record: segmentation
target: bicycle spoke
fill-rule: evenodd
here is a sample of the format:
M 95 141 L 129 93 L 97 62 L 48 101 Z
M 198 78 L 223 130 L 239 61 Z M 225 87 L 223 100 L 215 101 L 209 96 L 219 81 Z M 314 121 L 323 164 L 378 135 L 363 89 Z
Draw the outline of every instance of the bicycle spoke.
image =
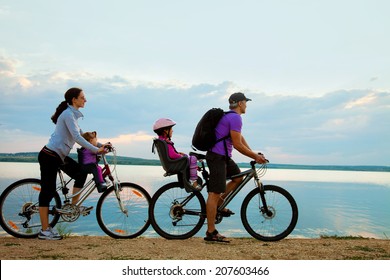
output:
M 131 183 L 122 183 L 122 188 L 119 194 L 121 203 L 124 211 L 123 212 L 117 198 L 114 188 L 112 188 L 100 198 L 98 203 L 96 215 L 97 215 L 98 222 L 103 231 L 113 238 L 133 238 L 143 233 L 149 225 L 149 219 L 148 212 L 150 197 L 146 191 L 141 188 L 141 187 Z
M 1 225 L 6 232 L 16 237 L 23 238 L 33 238 L 37 236 L 41 228 L 41 224 L 39 214 L 38 199 L 41 187 L 40 184 L 40 180 L 36 179 L 23 179 L 12 184 L 7 188 L 5 189 L 0 198 L 1 215 L 0 222 Z M 59 215 L 49 215 L 49 224 L 54 227 L 59 218 Z M 57 193 L 51 203 L 50 209 L 61 204 Z
M 276 186 L 265 186 L 265 198 L 267 205 L 267 210 L 261 202 L 259 191 L 257 189 L 248 194 L 243 203 L 241 213 L 243 225 L 252 236 L 258 239 L 266 241 L 275 241 L 286 237 L 294 228 L 296 224 L 298 216 L 298 210 L 295 202 L 291 195 L 288 192 L 281 188 Z
M 181 239 L 188 238 L 196 234 L 203 225 L 205 218 L 202 214 L 205 210 L 205 203 L 203 198 L 199 192 L 193 195 L 189 194 L 182 188 L 178 182 L 174 182 L 164 186 L 153 196 L 150 211 L 151 223 L 158 234 L 165 238 L 172 239 Z

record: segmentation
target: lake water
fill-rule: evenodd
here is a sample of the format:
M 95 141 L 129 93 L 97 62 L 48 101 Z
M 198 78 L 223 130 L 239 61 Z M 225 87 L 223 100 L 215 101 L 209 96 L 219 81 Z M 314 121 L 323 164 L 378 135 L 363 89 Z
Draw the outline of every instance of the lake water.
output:
M 390 238 L 390 172 L 329 171 L 309 170 L 269 169 L 263 178 L 263 183 L 278 185 L 286 189 L 294 196 L 299 208 L 299 217 L 297 225 L 289 238 L 317 238 L 321 235 L 336 235 L 341 236 L 350 235 L 385 239 Z M 169 182 L 175 181 L 175 176 L 165 178 L 163 169 L 158 166 L 127 166 L 121 165 L 116 168 L 120 182 L 132 182 L 144 187 L 152 196 L 158 188 Z M 25 178 L 39 178 L 39 163 L 8 163 L 0 162 L 0 193 L 14 181 Z M 228 236 L 235 237 L 250 237 L 241 224 L 239 212 L 244 196 L 253 188 L 254 184 L 248 184 L 228 207 L 237 214 L 224 220 L 217 226 L 218 230 Z M 75 235 L 104 235 L 97 223 L 93 210 L 88 217 L 81 217 L 73 223 L 62 223 L 61 225 L 67 231 Z M 95 205 L 99 195 L 97 191 L 86 200 L 85 205 Z M 158 237 L 151 226 L 143 236 Z M 203 236 L 206 229 L 205 225 L 196 236 Z M 0 235 L 7 235 L 1 228 Z M 202 193 L 207 196 L 205 189 Z

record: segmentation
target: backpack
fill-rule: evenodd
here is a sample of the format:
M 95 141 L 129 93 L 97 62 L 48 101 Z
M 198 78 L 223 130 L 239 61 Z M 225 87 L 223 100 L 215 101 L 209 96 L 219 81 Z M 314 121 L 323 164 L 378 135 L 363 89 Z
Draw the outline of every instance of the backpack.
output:
M 207 151 L 214 147 L 217 142 L 224 140 L 230 137 L 230 134 L 220 139 L 216 139 L 215 130 L 216 126 L 224 115 L 231 112 L 225 112 L 219 108 L 212 108 L 205 113 L 197 125 L 195 129 L 192 140 L 192 147 L 198 150 L 203 151 Z

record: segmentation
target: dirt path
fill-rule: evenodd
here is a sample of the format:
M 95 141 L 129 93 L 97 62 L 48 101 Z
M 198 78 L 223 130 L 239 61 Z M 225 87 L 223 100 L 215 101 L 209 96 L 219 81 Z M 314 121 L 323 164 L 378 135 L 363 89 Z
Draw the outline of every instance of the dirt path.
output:
M 142 238 L 119 240 L 108 237 L 84 236 L 71 236 L 59 241 L 44 241 L 36 239 L 18 239 L 11 237 L 0 237 L 0 260 L 7 260 L 114 260 L 220 260 L 224 259 L 241 260 L 373 260 L 390 260 L 390 240 L 366 239 L 360 238 L 346 239 L 336 238 L 314 239 L 287 239 L 277 242 L 268 243 L 249 238 L 233 238 L 229 244 L 204 242 L 202 238 L 192 238 L 185 240 L 168 240 L 160 238 Z

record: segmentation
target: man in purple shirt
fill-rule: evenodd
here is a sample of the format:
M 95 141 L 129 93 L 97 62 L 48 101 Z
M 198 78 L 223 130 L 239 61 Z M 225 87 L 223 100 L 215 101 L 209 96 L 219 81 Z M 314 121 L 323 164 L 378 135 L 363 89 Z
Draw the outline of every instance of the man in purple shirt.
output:
M 252 100 L 245 97 L 244 93 L 238 92 L 231 95 L 229 99 L 229 107 L 231 111 L 222 117 L 215 130 L 217 139 L 230 135 L 227 139 L 219 142 L 207 152 L 206 159 L 210 174 L 210 179 L 208 187 L 208 197 L 206 207 L 207 220 L 208 222 L 206 236 L 204 240 L 208 241 L 227 242 L 226 237 L 219 234 L 215 227 L 215 221 L 218 207 L 222 202 L 226 195 L 236 188 L 242 180 L 242 177 L 236 178 L 230 181 L 226 184 L 226 177 L 240 173 L 240 170 L 236 163 L 231 159 L 233 147 L 242 154 L 253 159 L 258 163 L 265 163 L 266 161 L 263 155 L 257 153 L 251 150 L 241 132 L 242 126 L 242 120 L 241 115 L 246 112 L 247 102 Z M 223 209 L 221 215 L 226 216 L 235 214 L 228 209 Z

